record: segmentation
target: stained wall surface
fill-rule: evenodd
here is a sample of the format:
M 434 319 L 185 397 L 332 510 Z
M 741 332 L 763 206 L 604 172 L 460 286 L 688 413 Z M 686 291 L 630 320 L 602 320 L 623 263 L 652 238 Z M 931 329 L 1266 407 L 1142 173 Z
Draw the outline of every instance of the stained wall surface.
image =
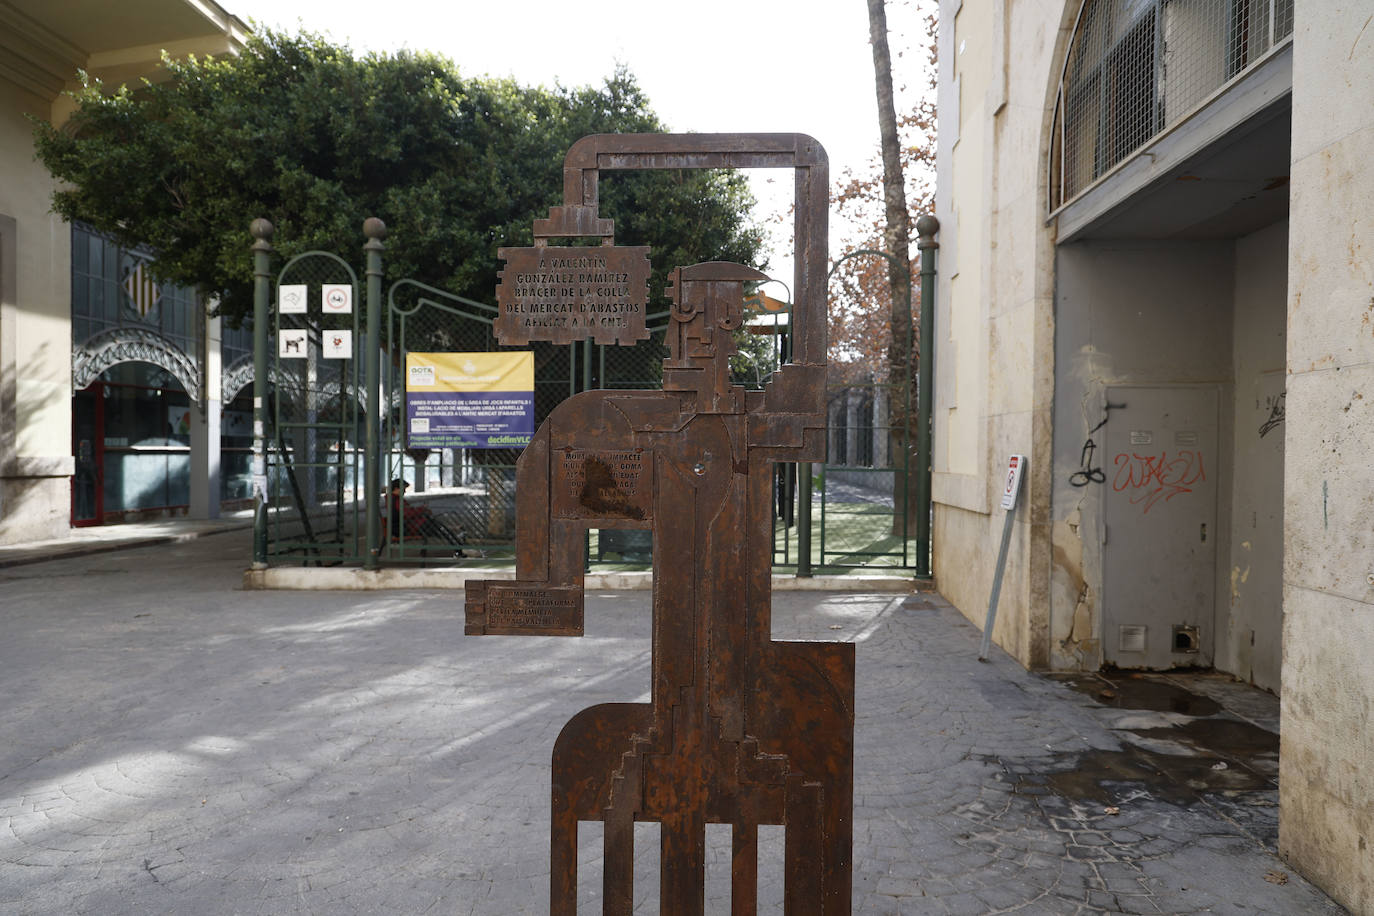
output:
M 1233 400 L 1222 409 L 1232 411 L 1233 469 L 1229 499 L 1229 560 L 1219 562 L 1223 575 L 1218 590 L 1218 610 L 1214 664 L 1218 669 L 1277 693 L 1281 685 L 1284 447 L 1286 390 L 1285 371 L 1288 223 L 1287 219 L 1235 241 L 1235 303 L 1232 312 Z
M 1374 912 L 1374 599 L 1374 385 L 1374 232 L 1374 172 L 1368 167 L 1374 150 L 1374 18 L 1365 4 L 1298 3 L 1295 29 L 1291 217 L 1289 240 L 1287 379 L 1284 485 L 1284 638 L 1280 794 L 1280 850 L 1292 863 L 1354 912 Z
M 1053 365 L 1053 238 L 1044 220 L 1044 169 L 1040 139 L 1053 113 L 1047 93 L 1054 58 L 1068 26 L 1062 2 L 978 3 L 942 0 L 940 30 L 940 112 L 937 214 L 941 224 L 936 312 L 933 483 L 935 544 L 935 575 L 942 591 L 967 617 L 983 623 L 1005 514 L 999 504 L 1003 474 L 1010 454 L 1028 455 L 1030 469 L 1016 513 L 995 629 L 996 642 L 1027 665 L 1042 666 L 1049 662 L 1048 599 L 1050 442 Z
M 0 79 L 0 208 L 0 350 L 0 502 L 0 544 L 55 536 L 66 530 L 70 510 L 68 477 L 71 473 L 70 247 L 68 226 L 49 211 L 50 178 L 33 156 L 31 115 L 48 117 L 48 101 L 10 82 Z
M 1274 691 L 1279 685 L 1282 536 L 1284 360 L 1287 223 L 1283 221 L 1238 239 L 1169 241 L 1133 240 L 1077 242 L 1060 246 L 1057 259 L 1055 468 L 1053 481 L 1052 662 L 1057 669 L 1095 668 L 1105 660 L 1103 640 L 1116 635 L 1105 631 L 1103 557 L 1106 549 L 1128 549 L 1130 532 L 1117 531 L 1109 542 L 1104 526 L 1103 497 L 1117 478 L 1106 443 L 1127 415 L 1107 409 L 1108 388 L 1129 392 L 1132 386 L 1215 388 L 1221 396 L 1217 453 L 1205 456 L 1206 470 L 1216 487 L 1217 538 L 1212 609 L 1202 622 L 1201 655 L 1173 659 L 1176 664 L 1205 663 Z M 1155 628 L 1170 624 L 1169 609 L 1161 609 Z
M 1127 417 L 1107 410 L 1109 388 L 1116 390 L 1119 403 L 1130 405 L 1129 385 L 1228 389 L 1231 372 L 1234 246 L 1230 241 L 1121 240 L 1080 242 L 1059 246 L 1056 264 L 1056 355 L 1053 535 L 1055 548 L 1051 592 L 1052 662 L 1057 668 L 1094 670 L 1104 662 L 1103 641 L 1115 635 L 1104 631 L 1105 495 L 1117 476 L 1106 442 Z M 1230 464 L 1220 455 L 1207 455 L 1209 474 L 1224 481 Z M 1132 532 L 1119 522 L 1109 549 L 1130 550 Z M 1149 625 L 1153 636 L 1170 622 L 1171 609 L 1159 608 L 1159 620 L 1115 620 Z M 1223 456 L 1229 452 L 1230 424 L 1220 423 L 1217 433 Z M 1211 620 L 1203 627 L 1204 659 L 1211 659 Z

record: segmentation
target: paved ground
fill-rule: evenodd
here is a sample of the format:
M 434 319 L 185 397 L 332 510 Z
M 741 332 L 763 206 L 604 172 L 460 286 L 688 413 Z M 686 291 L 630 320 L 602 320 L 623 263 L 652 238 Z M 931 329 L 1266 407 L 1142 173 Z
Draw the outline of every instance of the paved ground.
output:
M 134 547 L 188 541 L 216 534 L 252 528 L 251 512 L 239 512 L 212 520 L 178 518 L 114 525 L 71 528 L 60 538 L 16 544 L 0 545 L 0 569 L 60 559 L 85 556 Z
M 574 712 L 598 701 L 647 699 L 649 661 L 647 593 L 589 593 L 585 639 L 463 637 L 458 593 L 237 591 L 250 537 L 240 532 L 0 570 L 0 889 L 0 913 L 546 913 L 549 752 L 560 727 Z M 1150 913 L 1323 914 L 1343 912 L 1274 857 L 1274 700 L 1216 677 L 1054 680 L 1028 674 L 1003 655 L 977 663 L 977 631 L 937 598 L 789 593 L 775 596 L 775 636 L 857 642 L 855 910 L 862 913 Z M 643 825 L 641 911 L 653 913 L 651 825 Z M 708 874 L 711 912 L 722 912 L 728 888 L 715 867 Z M 777 853 L 764 856 L 765 897 L 779 898 Z M 584 874 L 598 870 L 595 836 L 584 836 Z M 587 881 L 588 912 L 597 912 L 595 881 Z

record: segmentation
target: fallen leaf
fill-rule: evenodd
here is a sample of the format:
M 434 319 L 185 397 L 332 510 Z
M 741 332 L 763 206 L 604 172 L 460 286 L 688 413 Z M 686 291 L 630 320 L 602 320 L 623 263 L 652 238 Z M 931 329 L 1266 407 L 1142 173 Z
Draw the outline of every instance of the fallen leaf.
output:
M 1264 879 L 1269 882 L 1278 885 L 1283 885 L 1287 884 L 1289 879 L 1287 873 L 1276 871 L 1271 871 L 1265 874 Z
M 1108 815 L 1119 815 L 1120 811 L 1120 808 L 1115 806 L 1111 806 L 1104 808 L 1104 813 Z

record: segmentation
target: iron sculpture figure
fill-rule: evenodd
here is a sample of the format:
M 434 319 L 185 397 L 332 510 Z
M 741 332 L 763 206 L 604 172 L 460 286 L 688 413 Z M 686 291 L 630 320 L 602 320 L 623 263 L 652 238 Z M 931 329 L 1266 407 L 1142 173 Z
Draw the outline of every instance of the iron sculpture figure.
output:
M 824 364 L 823 263 L 799 265 L 798 361 L 782 367 L 762 392 L 731 385 L 728 362 L 743 315 L 744 284 L 766 276 L 744 265 L 715 261 L 673 270 L 668 292 L 672 305 L 662 391 L 587 391 L 562 402 L 540 427 L 517 464 L 517 581 L 469 581 L 466 596 L 467 633 L 582 634 L 583 533 L 586 528 L 647 528 L 653 531 L 654 570 L 651 701 L 595 705 L 572 717 L 553 750 L 551 913 L 575 914 L 578 820 L 604 821 L 604 913 L 631 912 L 634 822 L 661 824 L 660 912 L 694 914 L 704 909 L 705 824 L 732 826 L 732 911 L 756 912 L 759 824 L 785 824 L 785 911 L 795 913 L 848 914 L 851 894 L 854 646 L 847 643 L 774 641 L 771 637 L 772 462 L 818 460 L 824 451 Z M 787 135 L 586 138 L 569 154 L 570 163 L 590 139 L 595 158 L 614 155 L 616 167 L 649 167 L 687 155 L 695 165 L 740 164 L 741 152 L 799 169 L 799 255 L 824 252 L 824 152 L 809 138 Z M 594 195 L 595 173 L 570 177 L 567 187 Z

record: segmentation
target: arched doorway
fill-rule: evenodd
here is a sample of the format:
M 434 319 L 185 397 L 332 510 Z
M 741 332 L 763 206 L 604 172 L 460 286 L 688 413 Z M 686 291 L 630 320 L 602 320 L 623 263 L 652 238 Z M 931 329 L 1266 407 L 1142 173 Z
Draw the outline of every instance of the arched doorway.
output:
M 102 371 L 96 379 L 73 395 L 73 452 L 75 459 L 72 500 L 72 524 L 94 525 L 184 513 L 190 500 L 191 428 L 195 406 L 191 396 L 173 373 L 155 363 L 123 362 Z

